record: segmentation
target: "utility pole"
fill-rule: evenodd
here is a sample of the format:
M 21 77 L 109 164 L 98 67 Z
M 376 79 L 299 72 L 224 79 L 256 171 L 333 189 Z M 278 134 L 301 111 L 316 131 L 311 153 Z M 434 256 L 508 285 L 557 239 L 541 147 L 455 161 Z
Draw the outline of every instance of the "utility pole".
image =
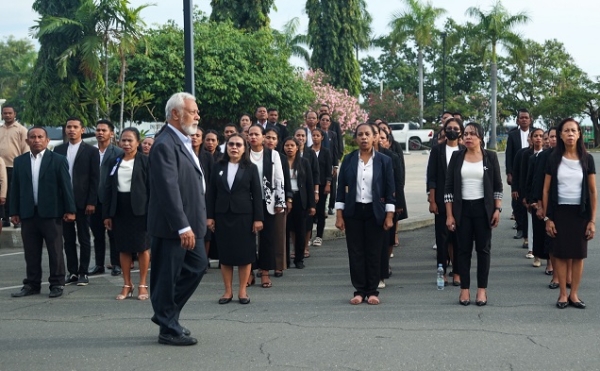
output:
M 194 37 L 193 24 L 193 0 L 183 0 L 184 10 L 184 42 L 185 56 L 184 54 L 185 62 L 185 91 L 195 96 L 194 58 L 194 42 L 193 35 Z
M 445 110 L 445 106 L 446 100 L 445 102 L 446 78 L 446 38 L 447 34 L 446 32 L 442 32 L 443 48 L 443 56 L 442 87 L 442 112 L 446 111 Z

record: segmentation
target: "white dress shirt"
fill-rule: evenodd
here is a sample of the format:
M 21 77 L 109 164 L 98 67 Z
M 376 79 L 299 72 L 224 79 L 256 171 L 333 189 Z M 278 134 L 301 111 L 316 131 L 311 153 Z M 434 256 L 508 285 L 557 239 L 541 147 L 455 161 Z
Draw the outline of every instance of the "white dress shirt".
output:
M 528 138 L 530 130 L 524 131 L 519 129 L 521 139 L 521 143 L 522 147 L 520 148 L 525 148 L 529 147 Z
M 30 151 L 31 164 L 32 178 L 33 195 L 34 201 L 34 205 L 37 206 L 38 204 L 39 177 L 39 175 L 43 156 L 46 150 L 44 150 L 34 156 Z
M 72 182 L 73 180 L 73 172 L 74 162 L 82 141 L 80 141 L 76 144 L 69 143 L 67 151 L 67 157 L 69 168 L 69 172 L 71 179 Z

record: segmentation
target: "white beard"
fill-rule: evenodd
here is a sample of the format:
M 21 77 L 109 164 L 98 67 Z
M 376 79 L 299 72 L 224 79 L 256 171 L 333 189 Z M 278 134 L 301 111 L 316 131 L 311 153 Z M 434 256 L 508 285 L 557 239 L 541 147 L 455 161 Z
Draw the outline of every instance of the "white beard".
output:
M 185 131 L 187 135 L 193 135 L 197 133 L 198 129 L 197 125 L 193 125 L 187 126 L 182 124 L 181 126 L 184 131 Z

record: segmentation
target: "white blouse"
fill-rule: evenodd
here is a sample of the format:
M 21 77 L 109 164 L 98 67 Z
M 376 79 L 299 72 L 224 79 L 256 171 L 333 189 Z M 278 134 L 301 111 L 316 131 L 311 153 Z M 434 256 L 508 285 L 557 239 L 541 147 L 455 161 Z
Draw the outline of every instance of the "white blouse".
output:
M 462 185 L 461 191 L 463 200 L 475 200 L 484 198 L 484 185 L 483 180 L 484 176 L 483 161 L 471 162 L 464 161 L 461 169 Z
M 131 186 L 132 176 L 135 159 L 129 160 L 122 160 L 118 169 L 117 175 L 118 177 L 118 192 L 123 193 L 127 193 L 131 192 Z
M 239 168 L 239 163 L 234 163 L 230 162 L 228 163 L 227 180 L 228 184 L 230 189 L 231 189 L 236 175 Z
M 581 197 L 583 177 L 583 171 L 579 160 L 574 160 L 568 159 L 563 156 L 557 170 L 558 204 L 580 205 L 581 201 Z

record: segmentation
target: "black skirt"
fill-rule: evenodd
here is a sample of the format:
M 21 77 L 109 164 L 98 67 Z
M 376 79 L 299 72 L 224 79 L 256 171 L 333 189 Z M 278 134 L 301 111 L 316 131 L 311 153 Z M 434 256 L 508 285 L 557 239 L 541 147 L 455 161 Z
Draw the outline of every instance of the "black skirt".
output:
M 140 216 L 134 215 L 131 205 L 131 194 L 118 192 L 117 195 L 117 204 L 116 213 L 112 220 L 113 232 L 117 249 L 119 252 L 128 253 L 134 253 L 146 251 L 150 247 L 146 242 L 146 215 Z
M 256 246 L 256 234 L 252 233 L 253 219 L 253 214 L 217 213 L 215 217 L 215 237 L 216 238 L 220 264 L 231 266 L 241 266 L 253 263 L 256 259 L 256 255 L 257 251 Z
M 554 222 L 557 232 L 555 238 L 551 238 L 551 251 L 557 259 L 583 259 L 587 258 L 587 248 L 588 242 L 585 236 L 586 228 L 589 220 L 580 214 L 580 205 L 558 205 L 554 212 Z

